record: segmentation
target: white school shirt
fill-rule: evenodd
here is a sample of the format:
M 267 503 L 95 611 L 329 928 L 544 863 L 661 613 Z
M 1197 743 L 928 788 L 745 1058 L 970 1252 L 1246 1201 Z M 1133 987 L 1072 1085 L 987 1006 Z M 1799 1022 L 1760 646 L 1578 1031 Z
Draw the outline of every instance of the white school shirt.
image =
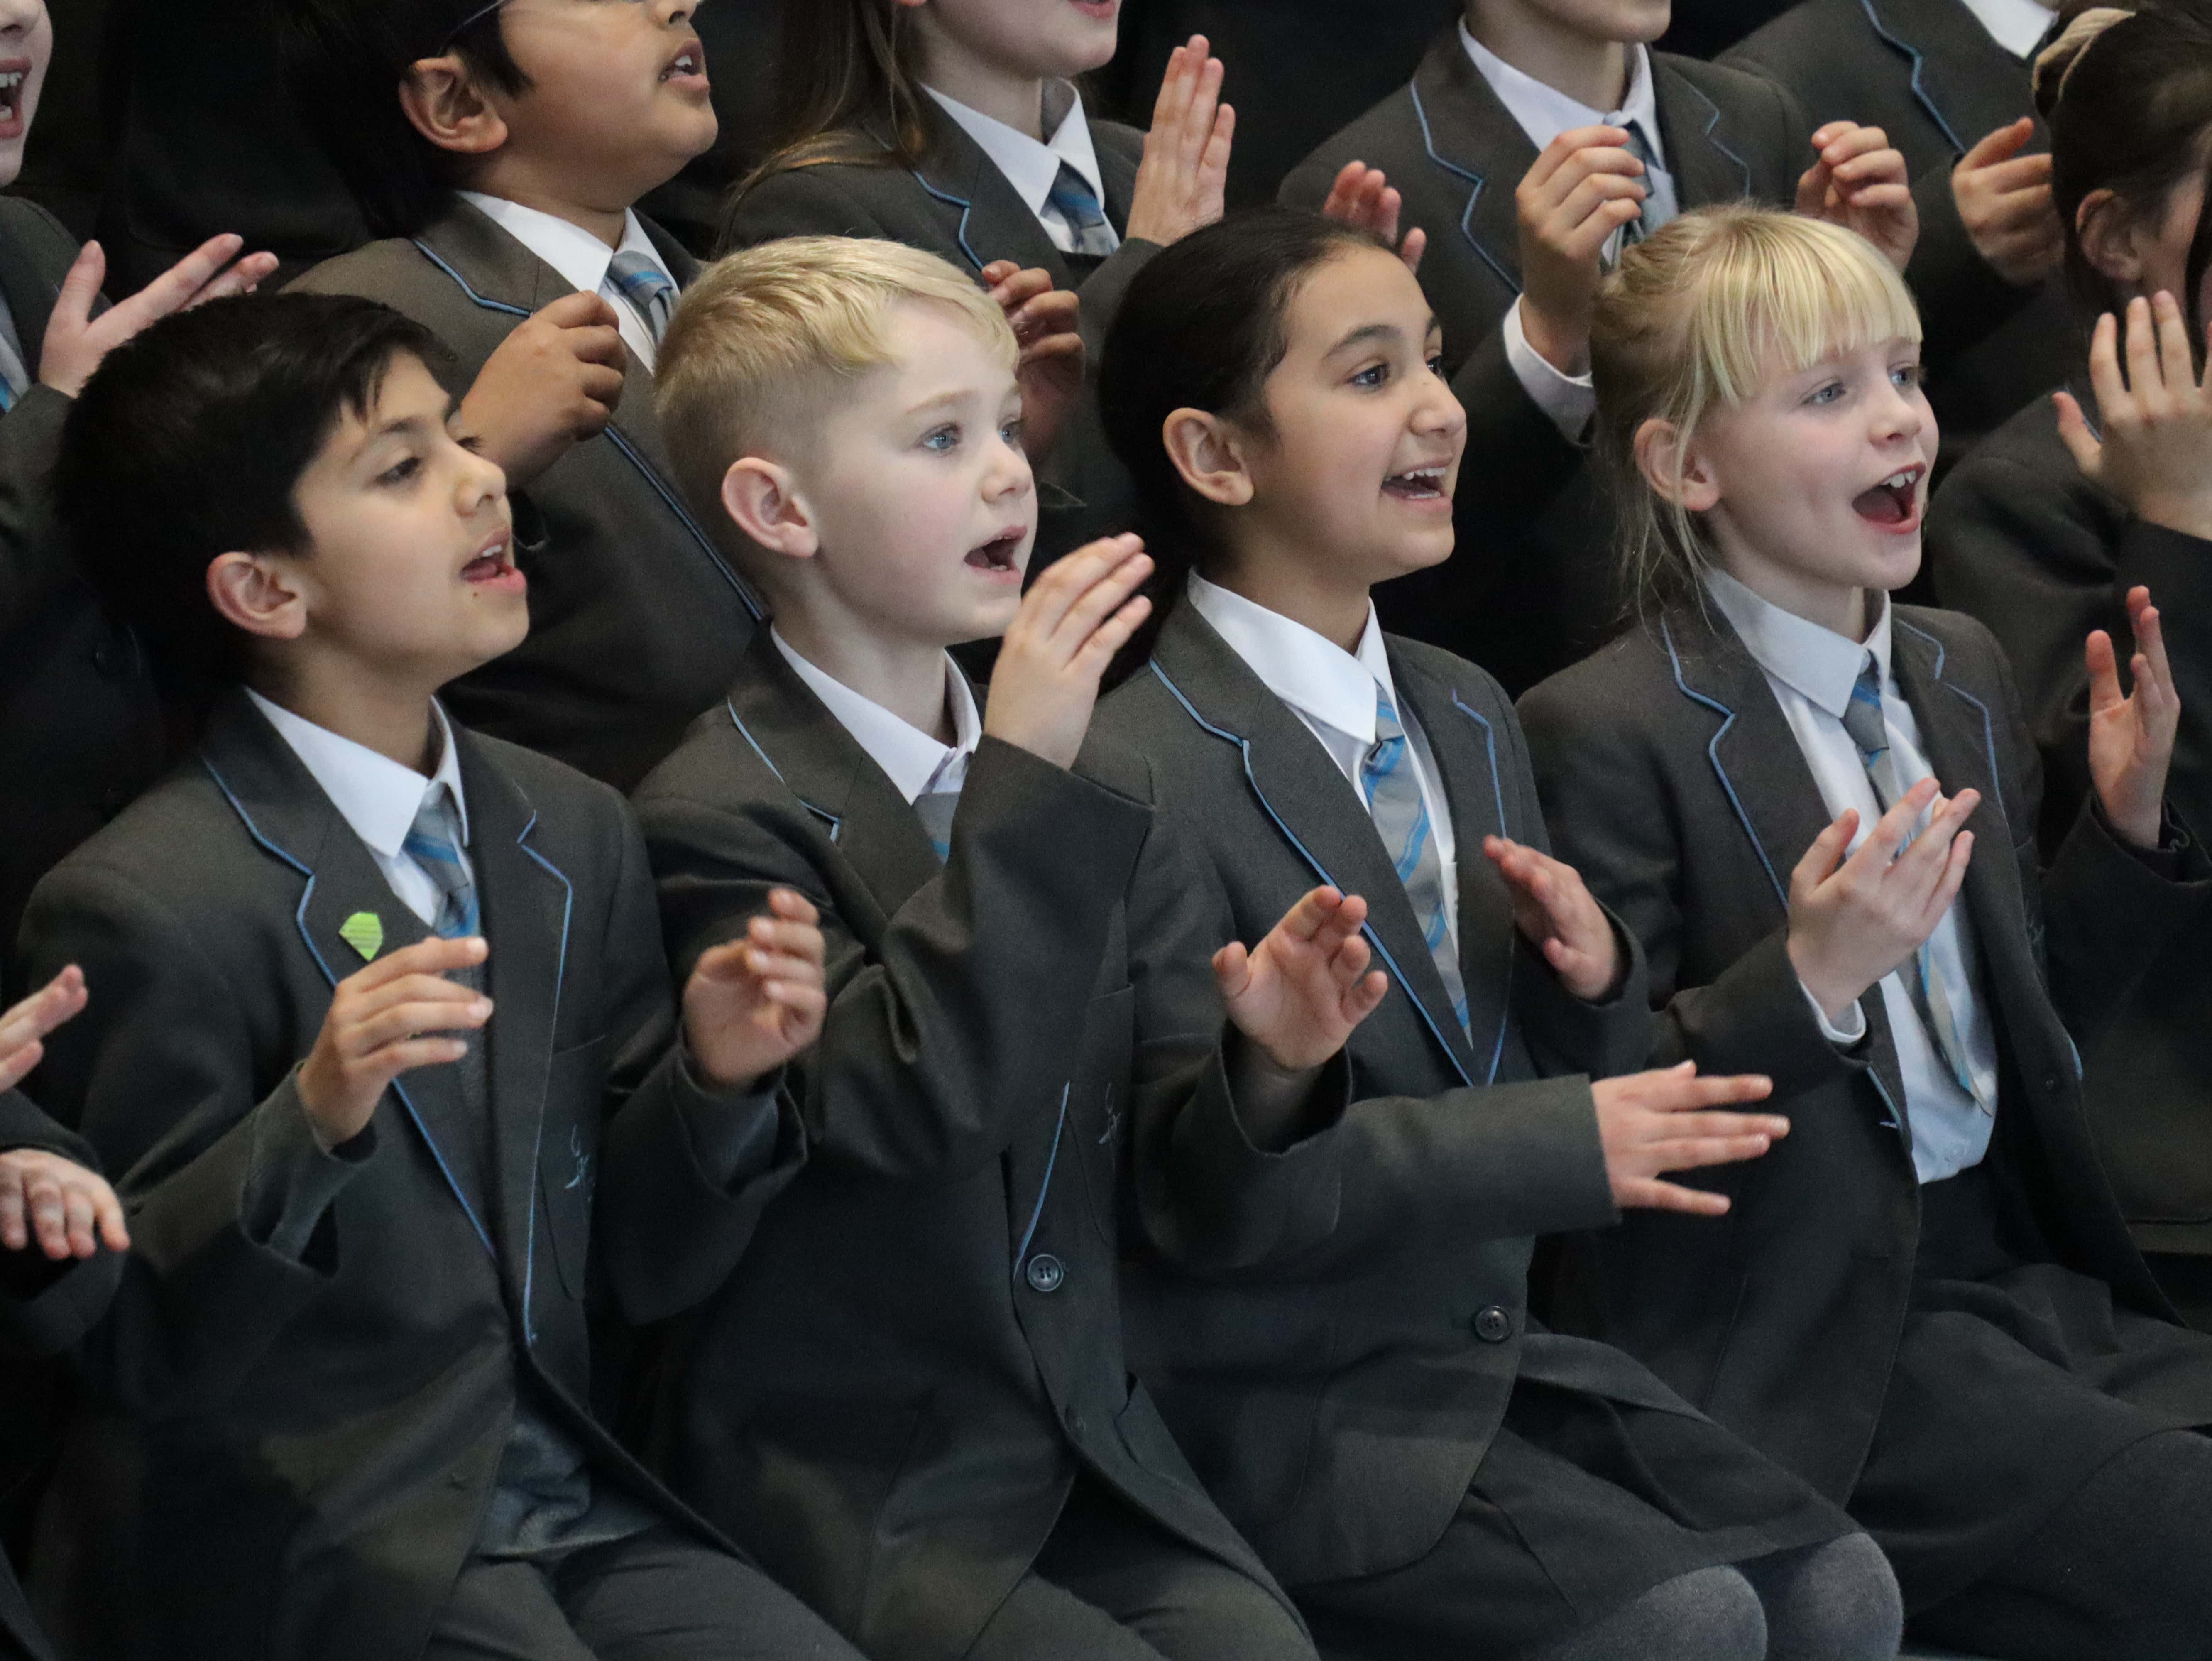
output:
M 1898 778 L 1906 788 L 1933 773 L 1922 748 L 1916 718 L 1893 675 L 1891 611 L 1886 596 L 1869 594 L 1881 614 L 1863 645 L 1776 606 L 1726 573 L 1716 570 L 1707 575 L 1708 591 L 1763 671 L 1813 776 L 1830 818 L 1855 808 L 1861 818 L 1850 850 L 1855 852 L 1882 815 L 1882 809 L 1856 743 L 1841 721 L 1868 651 L 1880 666 L 1885 722 Z M 1899 973 L 1892 972 L 1879 983 L 1904 1082 L 1916 1173 L 1923 1183 L 1937 1181 L 1979 1163 L 1986 1153 L 1994 1122 L 1960 1086 L 1913 1003 Z M 1930 958 L 1948 987 L 1967 989 L 1954 1007 L 1971 1072 L 1987 1081 L 1994 1102 L 1998 1069 L 1993 1022 L 1976 972 L 1978 953 L 1967 908 L 1955 901 L 1927 943 Z M 1865 1033 L 1864 1013 L 1855 1007 L 1849 1015 L 1856 1031 L 1838 1030 L 1821 1016 L 1821 1029 L 1832 1043 L 1856 1043 Z
M 451 790 L 462 840 L 461 863 L 473 881 L 472 866 L 467 852 L 468 820 L 457 749 L 447 719 L 434 701 L 432 707 L 440 737 L 441 761 L 429 777 L 298 715 L 247 689 L 249 697 L 289 746 L 365 846 L 396 896 L 426 925 L 434 925 L 443 902 L 443 891 L 403 846 L 426 797 L 440 785 Z
M 2033 51 L 2053 21 L 2054 8 L 2038 0 L 1962 0 L 1991 37 L 2010 54 L 2025 61 Z
M 1675 186 L 1666 163 L 1649 49 L 1639 44 L 1632 47 L 1628 86 L 1620 107 L 1609 113 L 1595 110 L 1520 70 L 1481 45 L 1462 21 L 1460 33 L 1463 46 L 1480 73 L 1540 153 L 1563 132 L 1589 125 L 1635 126 L 1652 156 L 1644 179 L 1649 192 L 1645 210 L 1664 222 L 1680 211 Z M 1528 344 L 1517 300 L 1503 321 L 1504 340 L 1509 365 L 1530 397 L 1571 441 L 1579 441 L 1595 409 L 1595 394 L 1589 375 L 1570 376 L 1558 370 Z M 1608 259 L 1618 252 L 1620 232 L 1606 245 Z
M 1074 249 L 1076 232 L 1048 198 L 1062 163 L 1070 167 L 1088 184 L 1103 208 L 1106 198 L 1092 136 L 1080 98 L 1067 82 L 1053 82 L 1045 88 L 1042 125 L 1051 129 L 1050 137 L 1042 143 L 1021 131 L 963 104 L 932 87 L 924 89 L 975 140 L 1035 215 L 1056 248 L 1066 253 Z
M 549 213 L 479 192 L 463 190 L 460 194 L 580 291 L 599 293 L 612 304 L 624 344 L 649 374 L 657 367 L 657 348 L 649 327 L 610 275 L 612 262 L 617 252 L 634 252 L 645 254 L 672 285 L 681 288 L 634 212 L 625 213 L 625 235 L 618 248 L 611 248 L 591 232 Z
M 945 658 L 947 697 L 954 719 L 955 743 L 949 747 L 890 710 L 842 684 L 805 658 L 771 625 L 771 641 L 787 662 L 889 777 L 909 806 L 925 793 L 959 790 L 981 735 L 980 716 L 969 683 L 948 654 Z
M 1371 604 L 1358 649 L 1351 654 L 1305 626 L 1193 573 L 1187 581 L 1188 600 L 1256 676 L 1312 732 L 1364 805 L 1370 803 L 1361 766 L 1376 742 L 1376 689 L 1389 696 L 1403 730 L 1438 855 L 1447 923 L 1455 948 L 1458 941 L 1458 897 L 1455 836 L 1437 764 L 1415 715 L 1395 691 L 1382 632 Z

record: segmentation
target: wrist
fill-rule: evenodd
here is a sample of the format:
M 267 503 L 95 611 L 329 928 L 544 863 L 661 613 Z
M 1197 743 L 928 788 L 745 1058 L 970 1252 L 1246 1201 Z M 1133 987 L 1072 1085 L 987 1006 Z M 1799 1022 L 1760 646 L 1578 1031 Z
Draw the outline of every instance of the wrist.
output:
M 2212 494 L 2164 491 L 2141 495 L 2131 506 L 2137 517 L 2148 523 L 2204 540 L 2212 540 Z
M 1523 336 L 1533 350 L 1562 375 L 1577 378 L 1587 374 L 1590 370 L 1588 329 L 1564 322 L 1534 303 L 1525 293 L 1517 303 Z
M 1786 952 L 1805 993 L 1811 998 L 1825 1019 L 1839 1030 L 1845 1028 L 1847 1017 L 1866 986 L 1848 987 L 1837 977 L 1825 974 L 1795 934 L 1789 938 Z

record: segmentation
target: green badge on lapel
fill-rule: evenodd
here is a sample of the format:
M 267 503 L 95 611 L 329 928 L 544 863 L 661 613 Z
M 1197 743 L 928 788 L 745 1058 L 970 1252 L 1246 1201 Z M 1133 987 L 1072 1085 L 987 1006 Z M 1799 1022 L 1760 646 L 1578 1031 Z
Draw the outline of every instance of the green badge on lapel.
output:
M 345 919 L 339 928 L 339 935 L 359 953 L 364 961 L 373 961 L 380 952 L 384 940 L 384 929 L 380 917 L 374 913 L 363 911 L 356 913 Z

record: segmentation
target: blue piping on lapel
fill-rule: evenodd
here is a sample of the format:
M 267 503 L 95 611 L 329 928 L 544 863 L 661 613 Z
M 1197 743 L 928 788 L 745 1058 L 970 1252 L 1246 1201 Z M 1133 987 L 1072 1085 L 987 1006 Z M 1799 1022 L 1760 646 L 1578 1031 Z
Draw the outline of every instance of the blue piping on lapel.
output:
M 1341 886 L 1298 838 L 1269 802 L 1252 771 L 1249 741 L 1208 722 L 1167 676 L 1156 660 L 1147 666 L 1200 728 L 1237 747 L 1243 758 L 1247 780 L 1263 810 L 1288 842 L 1323 882 L 1341 891 Z M 1362 934 L 1387 967 L 1393 983 L 1414 1007 L 1463 1084 L 1472 1086 L 1473 1081 L 1425 1004 L 1411 992 L 1409 983 L 1370 923 L 1362 925 Z
M 603 432 L 661 497 L 702 548 L 757 623 L 767 615 L 746 583 L 731 569 L 711 538 L 680 498 L 642 458 L 619 429 L 610 423 Z M 489 299 L 479 294 L 455 268 L 419 238 L 411 240 L 420 253 L 448 277 L 472 303 L 484 309 L 526 318 L 531 314 L 523 307 Z
M 573 886 L 563 873 L 527 843 L 538 818 L 535 810 L 516 838 L 519 849 L 560 883 L 564 897 L 560 956 L 556 974 L 553 1024 L 549 1027 L 548 1047 L 557 1025 L 562 997 L 565 986 L 565 965 L 574 904 Z M 534 1343 L 537 1335 L 532 1310 L 536 1226 L 536 1190 L 539 1183 L 545 1101 L 541 1098 L 534 1136 L 531 1171 L 532 1192 L 527 1212 L 526 1259 L 522 1299 L 526 1342 Z
M 1048 1153 L 1048 1164 L 1032 1214 L 1014 1254 L 1013 1270 L 1015 1277 L 1018 1279 L 1047 1199 L 1066 1123 L 1071 1082 L 1064 1085 L 1054 1140 Z
M 918 170 L 911 170 L 913 176 L 927 193 L 934 198 L 949 205 L 958 207 L 963 212 L 956 235 L 958 246 L 964 255 L 980 273 L 985 265 L 969 241 L 968 228 L 973 206 L 969 199 L 956 196 L 933 184 Z
M 1874 0 L 1861 0 L 1861 6 L 1877 37 L 1908 58 L 1911 63 L 1911 89 L 1914 97 L 1928 114 L 1957 155 L 1963 156 L 1969 148 L 1959 137 L 1927 89 L 1924 81 L 1925 57 L 1917 48 L 1891 31 L 1878 13 Z
M 1685 681 L 1680 657 L 1672 637 L 1671 629 L 1662 618 L 1660 625 L 1677 688 L 1689 699 L 1726 717 L 1709 745 L 1707 752 L 1716 774 L 1781 903 L 1787 908 L 1788 891 L 1779 879 L 1718 756 L 1717 745 L 1733 726 L 1736 713 L 1714 698 L 1689 688 Z
M 1984 739 L 1985 753 L 1992 788 L 1997 792 L 1996 807 L 2000 822 L 2006 824 L 2008 833 L 2008 819 L 2002 800 L 2002 783 L 1994 745 L 1993 724 L 1988 709 L 1980 699 L 1948 680 L 1943 673 L 1948 654 L 1946 647 L 1937 637 L 1900 619 L 1893 618 L 1893 627 L 1917 636 L 1936 650 L 1934 673 L 1940 684 L 1972 707 L 1980 715 Z
M 1453 705 L 1482 728 L 1492 785 L 1499 836 L 1508 833 L 1500 778 L 1498 771 L 1494 729 L 1489 719 L 1465 703 L 1455 688 L 1452 692 Z M 1500 1021 L 1486 1083 L 1495 1084 L 1510 1023 L 1514 970 L 1519 955 L 1510 933 L 1506 942 L 1505 995 L 1501 1001 Z
M 1496 259 L 1475 235 L 1471 226 L 1472 216 L 1487 186 L 1485 176 L 1443 158 L 1437 150 L 1418 82 L 1407 86 L 1422 132 L 1424 147 L 1431 160 L 1444 170 L 1474 186 L 1458 226 L 1470 246 L 1516 297 L 1522 289 L 1519 282 Z
M 738 731 L 775 777 L 789 787 L 780 770 L 738 715 L 733 704 L 726 700 L 725 707 Z M 842 818 L 799 796 L 794 790 L 793 795 L 806 810 L 829 824 L 831 843 L 838 843 L 842 830 Z
M 1692 83 L 1684 82 L 1711 113 L 1700 133 L 1712 147 L 1737 167 L 1741 177 L 1742 194 L 1749 196 L 1752 187 L 1752 172 L 1744 159 L 1714 136 L 1714 130 L 1721 121 L 1723 113 L 1719 106 Z
M 263 834 L 214 764 L 203 755 L 201 762 L 253 840 L 262 849 L 303 876 L 307 883 L 295 916 L 295 928 L 314 963 L 335 990 L 339 979 L 317 946 L 305 923 L 305 913 L 311 902 L 317 881 L 316 873 Z M 437 1143 L 423 1123 L 404 1084 L 396 1079 L 391 1086 L 431 1154 L 451 1191 L 488 1253 L 496 1260 L 497 1252 L 488 1230 L 470 1203 Z

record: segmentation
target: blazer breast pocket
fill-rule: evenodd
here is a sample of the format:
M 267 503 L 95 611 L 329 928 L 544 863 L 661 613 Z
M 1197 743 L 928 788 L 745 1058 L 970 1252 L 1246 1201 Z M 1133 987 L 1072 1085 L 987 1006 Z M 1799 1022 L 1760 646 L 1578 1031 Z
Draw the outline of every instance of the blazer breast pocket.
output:
M 545 1099 L 547 1109 L 538 1159 L 538 1204 L 562 1292 L 580 1302 L 587 1296 L 591 1214 L 598 1175 L 599 1104 L 605 1090 L 605 1045 L 604 1036 L 556 1053 L 550 1062 Z

